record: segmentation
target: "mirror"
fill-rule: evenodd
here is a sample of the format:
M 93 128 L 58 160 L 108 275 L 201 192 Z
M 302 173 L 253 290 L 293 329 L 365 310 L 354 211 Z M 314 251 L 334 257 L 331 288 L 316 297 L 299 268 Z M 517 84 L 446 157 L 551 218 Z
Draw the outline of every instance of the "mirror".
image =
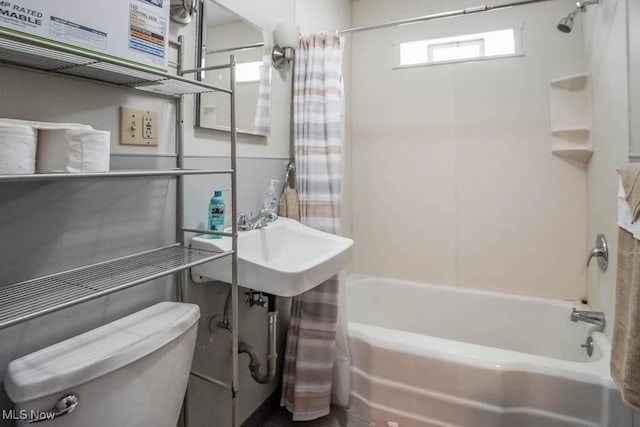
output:
M 203 0 L 200 4 L 200 12 L 198 16 L 198 43 L 197 62 L 202 67 L 217 65 L 228 63 L 230 54 L 236 55 L 236 128 L 239 133 L 264 136 L 268 135 L 268 114 L 262 114 L 262 126 L 255 126 L 259 89 L 263 92 L 269 90 L 271 70 L 269 64 L 263 69 L 264 42 L 262 29 L 233 12 L 210 0 Z M 195 123 L 197 127 L 227 131 L 230 131 L 230 107 L 228 94 L 213 92 L 196 96 L 196 106 Z M 203 71 L 196 77 L 218 87 L 229 88 L 229 69 Z M 263 88 L 260 88 L 260 77 L 264 78 Z
M 640 4 L 636 1 L 627 1 L 628 24 L 628 64 L 629 68 L 628 72 L 629 78 L 629 115 L 630 121 L 629 125 L 630 137 L 629 154 L 633 161 L 640 161 L 640 28 L 636 23 L 640 22 Z

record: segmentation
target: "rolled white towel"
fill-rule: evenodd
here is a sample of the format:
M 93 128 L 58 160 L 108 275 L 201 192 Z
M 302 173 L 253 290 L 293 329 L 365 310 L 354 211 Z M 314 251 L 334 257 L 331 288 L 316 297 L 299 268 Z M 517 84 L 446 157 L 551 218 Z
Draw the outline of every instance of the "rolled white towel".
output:
M 37 131 L 32 127 L 0 123 L 0 174 L 31 174 L 35 173 Z
M 90 129 L 39 129 L 37 160 L 37 173 L 68 172 L 104 172 L 109 171 L 110 151 L 110 132 Z

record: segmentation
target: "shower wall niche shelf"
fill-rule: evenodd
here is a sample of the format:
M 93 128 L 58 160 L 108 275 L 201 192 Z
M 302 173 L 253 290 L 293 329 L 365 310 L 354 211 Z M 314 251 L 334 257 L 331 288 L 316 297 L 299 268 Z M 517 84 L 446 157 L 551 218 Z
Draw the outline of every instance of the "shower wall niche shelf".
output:
M 552 151 L 555 155 L 586 163 L 589 161 L 593 153 L 593 148 L 589 146 L 590 147 L 573 147 L 565 145 L 560 146 L 552 147 Z
M 585 73 L 581 73 L 557 79 L 551 81 L 550 85 L 556 88 L 574 91 L 582 90 L 585 89 L 589 81 L 589 74 Z
M 582 162 L 588 162 L 593 154 L 593 147 L 591 143 L 591 95 L 590 76 L 586 72 L 550 81 L 550 117 L 551 139 L 551 152 L 556 155 Z

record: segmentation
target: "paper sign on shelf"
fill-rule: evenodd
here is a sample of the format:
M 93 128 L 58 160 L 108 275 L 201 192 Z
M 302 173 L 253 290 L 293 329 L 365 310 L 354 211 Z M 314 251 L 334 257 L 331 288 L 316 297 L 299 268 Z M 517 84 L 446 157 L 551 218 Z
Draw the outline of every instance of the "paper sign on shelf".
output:
M 90 0 L 49 0 L 45 2 L 37 0 L 16 0 L 8 1 L 0 0 L 0 27 L 19 32 L 35 38 L 42 38 L 60 44 L 116 58 L 166 71 L 168 67 L 168 50 L 169 0 L 132 0 L 126 1 Z

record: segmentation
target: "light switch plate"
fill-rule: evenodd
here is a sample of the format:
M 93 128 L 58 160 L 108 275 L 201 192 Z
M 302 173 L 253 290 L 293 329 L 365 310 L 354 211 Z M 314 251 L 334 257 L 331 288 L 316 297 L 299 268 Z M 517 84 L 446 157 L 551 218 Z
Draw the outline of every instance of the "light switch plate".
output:
M 135 109 L 122 106 L 120 109 L 120 145 L 158 146 L 158 137 L 157 133 L 158 123 L 158 116 L 157 112 L 153 111 Z

